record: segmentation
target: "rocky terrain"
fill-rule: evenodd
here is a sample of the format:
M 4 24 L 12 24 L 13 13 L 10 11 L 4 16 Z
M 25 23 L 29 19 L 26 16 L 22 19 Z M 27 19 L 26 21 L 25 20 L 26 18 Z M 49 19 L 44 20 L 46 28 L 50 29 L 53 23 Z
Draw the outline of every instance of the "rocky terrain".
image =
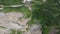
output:
M 32 24 L 31 26 L 27 24 L 31 19 L 31 17 L 27 18 L 26 19 L 24 13 L 20 12 L 16 12 L 12 11 L 13 12 L 6 12 L 8 13 L 0 12 L 0 34 L 11 34 L 11 30 L 15 30 L 13 32 L 13 34 L 18 34 L 17 30 L 18 32 L 18 30 L 22 32 L 22 34 L 42 34 L 42 30 L 41 29 L 42 27 L 40 25 L 36 24 Z M 27 6 L 29 10 L 32 11 L 31 2 L 29 2 L 33 0 L 23 0 L 24 5 L 26 8 Z M 0 6 L 0 11 L 8 7 L 9 8 L 10 7 L 15 8 L 23 6 L 21 5 L 14 5 L 6 6 L 0 5 L 1 7 Z M 7 10 L 8 10 L 8 9 L 7 8 Z M 24 9 L 23 8 L 23 10 L 24 10 Z M 20 32 L 19 31 L 19 33 L 20 33 Z
M 10 13 L 6 13 L 0 12 L 0 27 L 4 27 L 9 30 L 10 29 L 18 29 L 24 31 L 24 29 L 28 27 L 26 24 L 30 19 L 30 18 L 25 19 L 27 18 L 24 19 L 21 19 L 21 23 L 20 20 L 17 20 L 21 17 L 23 17 L 23 14 L 21 13 L 12 12 Z M 21 25 L 21 26 L 20 27 L 20 25 Z M 2 33 L 2 32 L 1 31 L 1 33 Z
M 0 12 L 0 34 L 9 34 L 10 33 L 10 29 L 14 29 L 18 30 L 25 31 L 24 34 L 29 34 L 27 33 L 32 34 L 39 34 L 37 33 L 41 34 L 40 30 L 38 25 L 33 25 L 29 27 L 27 27 L 29 26 L 25 24 L 32 18 L 30 17 L 31 18 L 26 18 L 23 17 L 24 16 L 24 14 L 22 13 L 14 12 L 6 13 Z M 20 20 L 18 20 L 21 16 L 22 18 Z M 27 30 L 25 29 L 30 28 Z M 36 31 L 35 32 L 35 30 L 36 30 Z

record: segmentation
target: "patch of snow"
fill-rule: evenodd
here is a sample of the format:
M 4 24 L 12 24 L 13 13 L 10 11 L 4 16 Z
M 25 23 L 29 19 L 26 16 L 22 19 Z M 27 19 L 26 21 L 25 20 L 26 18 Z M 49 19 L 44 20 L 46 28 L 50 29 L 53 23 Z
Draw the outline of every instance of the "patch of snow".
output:
M 0 8 L 1 11 L 3 8 Z
M 23 0 L 23 3 L 32 1 L 34 0 Z
M 42 0 L 45 1 L 47 0 Z
M 11 5 L 11 7 L 19 7 L 23 5 L 21 5 Z

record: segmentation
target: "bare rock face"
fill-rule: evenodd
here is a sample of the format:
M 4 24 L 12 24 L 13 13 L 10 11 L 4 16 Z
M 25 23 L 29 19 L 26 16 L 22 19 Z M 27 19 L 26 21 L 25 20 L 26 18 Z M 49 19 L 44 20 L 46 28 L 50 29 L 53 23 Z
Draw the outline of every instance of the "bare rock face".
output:
M 33 24 L 34 25 L 28 26 L 28 25 L 26 25 L 28 21 L 30 21 L 31 20 L 31 17 L 30 18 L 22 18 L 21 20 L 18 20 L 20 17 L 23 17 L 24 15 L 23 13 L 11 12 L 10 13 L 3 13 L 3 12 L 0 12 L 0 27 L 2 27 L 2 28 L 0 29 L 0 34 L 10 34 L 10 29 L 21 30 L 21 31 L 26 31 L 21 34 L 42 34 L 42 31 L 40 30 L 41 29 L 41 26 L 36 24 Z M 28 28 L 28 30 L 26 30 Z M 2 26 L 3 26 L 3 27 Z
M 54 27 L 51 27 L 51 29 L 48 34 L 58 34 L 56 33 L 60 30 L 58 30 Z
M 0 28 L 0 34 L 10 34 L 10 33 L 9 29 Z
M 32 18 L 22 18 L 21 21 L 17 19 L 19 19 L 19 18 L 24 16 L 24 14 L 22 13 L 13 12 L 7 13 L 0 12 L 0 27 L 6 27 L 5 28 L 7 29 L 2 29 L 2 28 L 0 30 L 0 34 L 5 34 L 6 32 L 10 32 L 8 31 L 5 32 L 5 30 L 8 29 L 8 30 L 12 29 L 24 31 L 26 30 L 27 27 L 28 29 L 28 25 L 25 24 Z M 2 33 L 2 31 L 3 31 L 3 32 Z
M 43 28 L 39 25 L 33 24 L 32 27 L 31 25 L 27 31 L 24 31 L 26 32 L 22 34 L 42 34 L 41 28 Z

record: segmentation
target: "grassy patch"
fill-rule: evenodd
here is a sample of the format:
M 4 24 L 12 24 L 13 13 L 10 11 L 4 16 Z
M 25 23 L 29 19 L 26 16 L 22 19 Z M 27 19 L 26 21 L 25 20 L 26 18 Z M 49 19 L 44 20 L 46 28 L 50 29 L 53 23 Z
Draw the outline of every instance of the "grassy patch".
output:
M 40 21 L 36 19 L 32 18 L 27 24 L 29 25 L 36 24 L 40 24 Z
M 11 33 L 9 34 L 21 34 L 23 33 L 19 30 L 17 30 L 11 29 Z
M 30 25 L 35 24 L 34 21 L 34 19 L 32 19 L 26 24 Z
M 48 34 L 51 28 L 50 28 L 46 26 L 47 27 L 43 26 L 42 29 L 42 34 Z
M 0 26 L 0 28 L 5 28 L 6 30 L 6 27 L 2 26 Z
M 3 5 L 17 5 L 15 4 L 19 5 L 17 4 L 22 4 L 22 1 L 24 0 L 0 0 L 0 4 Z
M 15 34 L 16 30 L 11 29 L 11 33 L 9 34 Z
M 27 17 L 26 18 L 31 16 L 32 13 L 31 12 L 27 7 L 22 6 L 20 10 L 22 13 L 25 13 L 23 14 Z
M 23 33 L 19 30 L 18 29 L 17 34 L 21 34 Z
M 27 18 L 31 16 L 31 12 L 27 7 L 23 6 L 19 7 L 11 8 L 13 7 L 7 7 L 2 10 L 2 12 L 6 13 L 11 12 L 20 12 L 25 14 L 23 15 Z

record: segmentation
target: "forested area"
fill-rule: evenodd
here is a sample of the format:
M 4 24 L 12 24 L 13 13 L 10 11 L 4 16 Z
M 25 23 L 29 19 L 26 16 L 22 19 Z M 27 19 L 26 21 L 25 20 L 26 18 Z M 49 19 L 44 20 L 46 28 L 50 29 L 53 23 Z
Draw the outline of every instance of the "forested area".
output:
M 34 0 L 36 1 L 32 2 L 32 10 L 33 8 L 32 13 L 32 19 L 36 19 L 40 22 L 37 22 L 37 24 L 41 24 L 42 26 L 42 30 L 43 32 L 41 33 L 45 34 L 49 34 L 49 31 L 53 28 L 55 28 L 57 31 L 57 29 L 60 30 L 59 27 L 60 29 L 60 0 L 44 0 L 46 1 L 42 0 Z M 57 34 L 56 32 L 52 31 L 53 32 L 54 32 L 53 34 L 56 33 L 55 34 Z M 50 33 L 51 34 L 52 34 L 51 32 Z M 58 33 L 59 34 L 60 34 L 60 33 Z

